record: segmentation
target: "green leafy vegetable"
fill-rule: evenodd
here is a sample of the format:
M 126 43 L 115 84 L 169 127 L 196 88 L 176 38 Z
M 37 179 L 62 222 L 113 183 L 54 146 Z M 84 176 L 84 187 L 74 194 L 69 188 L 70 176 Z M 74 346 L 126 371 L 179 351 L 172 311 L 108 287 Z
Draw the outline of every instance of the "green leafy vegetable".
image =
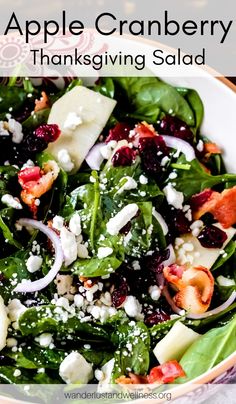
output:
M 184 383 L 198 376 L 211 369 L 216 365 L 225 359 L 236 350 L 236 316 L 235 316 L 229 323 L 222 327 L 212 329 L 202 336 L 194 343 L 191 346 L 186 352 L 182 358 L 180 364 L 186 373 L 186 377 L 178 379 L 176 383 Z

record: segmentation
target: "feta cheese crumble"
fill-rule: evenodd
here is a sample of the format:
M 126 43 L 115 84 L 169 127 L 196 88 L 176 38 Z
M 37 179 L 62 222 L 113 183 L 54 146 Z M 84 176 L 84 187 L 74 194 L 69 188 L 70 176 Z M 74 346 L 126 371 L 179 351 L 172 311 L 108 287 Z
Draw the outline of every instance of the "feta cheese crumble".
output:
M 22 126 L 21 124 L 14 119 L 13 118 L 9 118 L 11 119 L 8 119 L 8 126 L 9 130 L 12 134 L 12 142 L 17 144 L 21 143 L 22 139 L 23 139 Z
M 64 254 L 65 266 L 68 266 L 77 259 L 77 244 L 75 235 L 68 230 L 64 227 L 61 230 L 60 236 L 62 249 Z
M 63 129 L 63 133 L 66 134 L 71 135 L 74 130 L 80 125 L 83 123 L 83 122 L 80 116 L 79 116 L 74 112 L 69 112 L 64 123 Z
M 81 227 L 81 219 L 78 213 L 74 213 L 69 222 L 69 228 L 72 233 L 76 236 L 78 236 L 80 235 L 82 230 Z
M 1 199 L 1 202 L 9 207 L 19 210 L 23 209 L 23 208 L 18 198 L 16 198 L 9 194 L 4 194 Z
M 142 308 L 141 304 L 139 302 L 135 296 L 129 295 L 126 299 L 123 306 L 126 313 L 129 317 L 132 317 L 136 319 L 136 320 L 140 320 L 143 319 L 143 315 L 141 314 Z
M 72 351 L 61 363 L 59 369 L 59 373 L 61 378 L 68 384 L 73 384 L 77 383 L 82 384 L 86 384 L 93 378 L 93 374 L 92 365 L 86 361 L 84 357 L 78 352 Z
M 170 182 L 163 190 L 164 193 L 166 197 L 168 204 L 172 206 L 177 209 L 182 209 L 183 207 L 184 197 L 183 193 L 176 190 Z
M 126 182 L 121 186 L 117 192 L 117 194 L 120 194 L 124 192 L 125 191 L 135 189 L 137 188 L 137 183 L 132 177 L 128 176 L 121 178 L 121 181 L 126 180 Z
M 26 264 L 27 270 L 31 273 L 33 273 L 37 271 L 41 268 L 43 261 L 42 257 L 34 255 L 32 255 L 27 259 Z
M 54 217 L 52 221 L 52 224 L 53 228 L 59 231 L 61 231 L 62 227 L 63 229 L 64 223 L 64 218 L 60 216 L 58 216 L 58 215 Z
M 112 254 L 113 253 L 113 249 L 109 247 L 100 247 L 98 248 L 97 257 L 100 259 L 104 258 Z
M 62 149 L 58 151 L 57 157 L 59 164 L 63 170 L 67 172 L 71 172 L 72 171 L 74 167 L 74 163 L 72 161 L 68 151 L 66 149 Z
M 107 230 L 109 234 L 113 235 L 117 235 L 122 228 L 136 215 L 139 209 L 138 205 L 134 203 L 126 205 L 126 206 L 119 212 L 112 218 L 110 219 L 106 225 Z

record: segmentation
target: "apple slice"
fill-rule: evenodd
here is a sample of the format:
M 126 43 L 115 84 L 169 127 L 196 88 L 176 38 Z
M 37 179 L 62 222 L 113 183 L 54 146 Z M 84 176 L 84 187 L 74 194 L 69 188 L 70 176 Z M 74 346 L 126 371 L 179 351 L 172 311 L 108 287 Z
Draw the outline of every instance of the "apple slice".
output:
M 116 104 L 116 101 L 104 96 L 85 87 L 81 86 L 75 86 L 72 90 L 65 94 L 53 104 L 48 120 L 48 124 L 57 124 L 61 130 L 61 134 L 57 140 L 53 143 L 50 143 L 48 147 L 48 152 L 52 154 L 57 160 L 58 157 L 58 152 L 63 149 L 67 150 L 74 164 L 76 170 L 78 170 L 92 146 L 94 145 L 107 122 Z
M 6 345 L 6 341 L 7 337 L 8 327 L 10 322 L 8 318 L 6 308 L 4 304 L 3 298 L 0 295 L 0 352 Z
M 197 333 L 183 324 L 181 321 L 177 321 L 172 327 L 165 337 L 158 342 L 153 351 L 153 352 L 160 364 L 164 363 L 171 360 L 180 360 L 183 355 L 188 348 L 201 336 Z
M 227 236 L 227 239 L 221 248 L 206 248 L 201 245 L 197 238 L 190 233 L 185 235 L 181 236 L 183 243 L 179 246 L 176 247 L 175 243 L 176 263 L 180 265 L 186 264 L 189 267 L 202 266 L 210 269 L 219 257 L 220 253 L 234 236 L 236 232 L 236 229 L 231 227 L 226 229 L 222 227 L 219 223 L 213 224 L 225 232 Z

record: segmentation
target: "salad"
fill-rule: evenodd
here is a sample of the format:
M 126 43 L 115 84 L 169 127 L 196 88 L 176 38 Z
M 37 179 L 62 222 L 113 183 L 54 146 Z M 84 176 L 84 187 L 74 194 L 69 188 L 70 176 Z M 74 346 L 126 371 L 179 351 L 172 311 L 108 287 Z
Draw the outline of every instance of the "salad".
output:
M 236 307 L 235 237 L 236 211 L 236 175 L 226 172 L 221 149 L 200 131 L 205 108 L 196 90 L 185 88 L 176 88 L 155 77 L 101 78 L 89 89 L 80 79 L 68 80 L 60 90 L 49 80 L 9 79 L 0 85 L 0 233 L 1 256 L 0 265 L 0 382 L 13 384 L 98 383 L 98 391 L 105 391 L 110 384 L 149 384 L 184 383 L 212 368 L 235 351 Z

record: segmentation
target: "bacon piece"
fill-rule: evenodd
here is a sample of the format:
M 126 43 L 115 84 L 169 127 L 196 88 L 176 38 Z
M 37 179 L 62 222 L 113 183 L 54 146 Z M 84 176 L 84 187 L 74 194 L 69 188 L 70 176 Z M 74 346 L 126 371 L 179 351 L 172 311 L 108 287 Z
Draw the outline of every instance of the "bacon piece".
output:
M 45 109 L 49 107 L 49 100 L 47 95 L 43 90 L 41 93 L 41 97 L 38 101 L 36 98 L 35 103 L 34 113 L 35 112 L 37 112 L 41 110 Z
M 201 206 L 200 203 L 197 209 L 196 201 L 201 199 L 201 195 L 210 190 L 206 190 L 199 194 L 193 196 L 191 204 L 193 208 L 193 216 L 196 221 L 198 219 L 206 213 L 211 213 L 217 221 L 219 221 L 224 228 L 228 228 L 236 223 L 236 186 L 232 187 L 234 188 L 226 189 L 221 193 L 213 191 L 212 192 L 206 200 Z
M 210 271 L 206 268 L 202 266 L 186 269 L 183 272 L 181 278 L 173 274 L 171 267 L 165 267 L 163 271 L 165 279 L 173 285 L 179 290 L 174 297 L 174 301 L 177 306 L 190 312 L 194 314 L 204 313 L 210 305 L 214 289 L 214 279 Z

